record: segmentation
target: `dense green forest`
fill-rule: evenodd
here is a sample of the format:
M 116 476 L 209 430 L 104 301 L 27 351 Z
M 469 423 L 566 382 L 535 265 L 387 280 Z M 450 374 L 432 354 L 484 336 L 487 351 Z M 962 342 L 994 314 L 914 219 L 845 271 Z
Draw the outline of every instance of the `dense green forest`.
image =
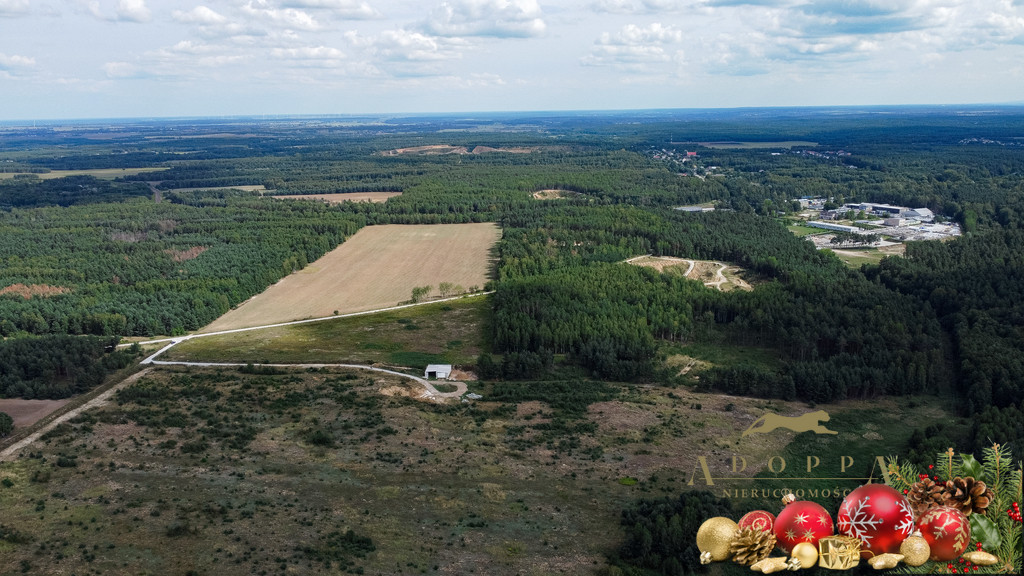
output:
M 162 167 L 164 171 L 101 181 L 86 175 L 41 181 L 30 174 L 0 181 L 0 288 L 17 287 L 0 296 L 0 333 L 9 337 L 52 334 L 143 335 L 191 331 L 336 246 L 363 225 L 495 221 L 503 226 L 489 338 L 500 357 L 482 356 L 483 369 L 494 379 L 541 378 L 564 362 L 602 380 L 667 379 L 659 367 L 664 348 L 707 339 L 772 350 L 778 365 L 726 365 L 706 371 L 700 386 L 730 393 L 822 402 L 887 394 L 959 393 L 964 415 L 975 415 L 974 443 L 1024 440 L 1024 325 L 1023 302 L 1024 116 L 1018 108 L 961 111 L 900 108 L 853 110 L 658 111 L 643 113 L 511 115 L 469 120 L 458 117 L 124 123 L 57 131 L 50 127 L 9 129 L 0 132 L 2 171 L 34 173 L 63 169 Z M 793 210 L 794 197 L 826 195 L 834 202 L 877 201 L 924 207 L 963 225 L 968 234 L 956 241 L 910 243 L 906 258 L 892 257 L 856 270 L 790 233 L 774 217 Z M 717 292 L 689 280 L 623 264 L 623 259 L 644 254 L 722 260 L 742 266 L 762 280 L 753 292 Z M 253 193 L 222 191 L 188 192 L 179 189 L 260 184 L 278 194 L 402 191 L 384 204 L 326 204 L 272 200 Z M 390 154 L 392 150 L 433 144 L 498 149 L 480 154 Z M 720 210 L 704 214 L 680 213 L 672 206 L 711 202 Z M 764 148 L 714 148 L 699 144 L 711 141 L 754 141 Z M 531 194 L 550 188 L 567 192 L 558 200 L 537 200 Z M 155 204 L 144 182 L 156 178 L 164 200 Z M 766 144 L 783 141 L 816 142 L 791 149 Z

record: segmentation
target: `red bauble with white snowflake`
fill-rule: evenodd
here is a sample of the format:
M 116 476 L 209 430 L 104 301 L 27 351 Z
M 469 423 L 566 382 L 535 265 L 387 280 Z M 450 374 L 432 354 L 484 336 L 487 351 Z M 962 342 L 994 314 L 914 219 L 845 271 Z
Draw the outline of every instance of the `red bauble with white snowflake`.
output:
M 775 516 L 769 512 L 761 510 L 756 510 L 746 513 L 738 522 L 739 528 L 751 528 L 757 530 L 768 532 L 772 532 L 775 521 Z
M 902 542 L 915 531 L 914 515 L 908 499 L 896 490 L 884 484 L 868 484 L 855 489 L 844 499 L 837 516 L 839 530 L 841 534 L 857 538 L 862 541 L 862 556 L 867 557 L 888 553 L 898 553 Z
M 808 542 L 816 546 L 820 538 L 833 535 L 833 521 L 828 511 L 817 503 L 806 501 L 791 501 L 784 507 L 775 520 L 773 530 L 779 547 L 790 553 L 795 545 L 801 542 Z
M 917 527 L 921 532 L 921 536 L 929 543 L 931 554 L 930 559 L 934 561 L 951 561 L 965 553 L 970 539 L 970 524 L 968 518 L 958 510 L 946 507 L 931 508 L 918 520 Z

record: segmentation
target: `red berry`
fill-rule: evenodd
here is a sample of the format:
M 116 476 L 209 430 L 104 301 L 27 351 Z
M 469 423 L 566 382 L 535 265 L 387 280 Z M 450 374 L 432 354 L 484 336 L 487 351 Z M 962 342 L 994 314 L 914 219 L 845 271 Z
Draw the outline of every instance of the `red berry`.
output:
M 934 467 L 935 466 L 931 464 L 929 465 L 928 466 L 929 469 L 933 469 Z

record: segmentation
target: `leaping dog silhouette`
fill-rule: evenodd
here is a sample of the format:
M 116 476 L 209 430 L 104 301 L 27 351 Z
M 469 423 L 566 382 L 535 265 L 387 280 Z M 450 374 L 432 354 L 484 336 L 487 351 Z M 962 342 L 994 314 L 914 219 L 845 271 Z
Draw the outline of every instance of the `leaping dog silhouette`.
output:
M 751 434 L 769 432 L 779 428 L 788 429 L 797 433 L 811 431 L 817 434 L 838 434 L 838 432 L 830 430 L 818 422 L 828 422 L 830 418 L 829 414 L 823 410 L 819 410 L 794 417 L 784 416 L 770 413 L 762 416 L 753 422 L 749 428 L 742 433 L 741 438 Z

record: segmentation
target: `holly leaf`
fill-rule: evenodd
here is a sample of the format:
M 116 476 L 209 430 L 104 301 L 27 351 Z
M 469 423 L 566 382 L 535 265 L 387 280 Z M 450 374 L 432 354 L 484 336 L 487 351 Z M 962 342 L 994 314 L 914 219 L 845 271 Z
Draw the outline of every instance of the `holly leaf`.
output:
M 983 471 L 981 463 L 976 460 L 972 454 L 961 454 L 961 465 L 960 469 L 961 475 L 965 477 L 969 476 L 975 478 L 975 480 L 982 480 Z
M 979 514 L 973 514 L 969 517 L 970 521 L 971 534 L 977 541 L 981 543 L 984 549 L 989 551 L 996 550 L 1002 543 L 1000 534 L 994 522 L 986 516 Z

